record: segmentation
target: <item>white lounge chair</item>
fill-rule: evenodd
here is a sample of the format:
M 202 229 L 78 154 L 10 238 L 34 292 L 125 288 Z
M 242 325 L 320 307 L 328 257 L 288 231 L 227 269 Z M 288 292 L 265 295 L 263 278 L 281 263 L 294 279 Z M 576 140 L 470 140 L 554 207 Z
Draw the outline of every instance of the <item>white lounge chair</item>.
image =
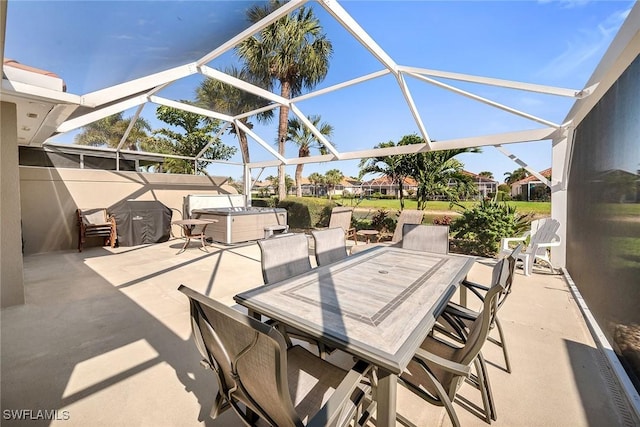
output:
M 547 264 L 551 272 L 555 271 L 550 258 L 549 248 L 559 246 L 561 241 L 557 233 L 561 223 L 554 219 L 548 218 L 542 220 L 532 221 L 532 226 L 530 231 L 519 237 L 505 238 L 501 239 L 501 257 L 509 255 L 513 250 L 510 246 L 511 243 L 519 243 L 526 242 L 527 238 L 531 238 L 525 250 L 518 255 L 518 259 L 522 261 L 524 274 L 527 276 L 531 274 L 533 265 L 536 259 Z

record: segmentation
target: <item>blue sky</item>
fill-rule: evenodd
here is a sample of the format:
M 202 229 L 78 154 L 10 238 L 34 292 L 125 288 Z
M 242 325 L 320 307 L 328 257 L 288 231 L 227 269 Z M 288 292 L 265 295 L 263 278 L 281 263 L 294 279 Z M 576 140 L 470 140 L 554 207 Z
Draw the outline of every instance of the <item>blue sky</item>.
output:
M 345 1 L 340 3 L 398 64 L 576 89 L 582 89 L 632 6 L 632 1 L 447 1 Z M 10 0 L 8 10 L 5 55 L 22 63 L 56 72 L 65 80 L 69 92 L 79 95 L 195 60 L 248 24 L 242 19 L 248 2 L 196 1 L 57 1 L 39 2 Z M 318 114 L 335 128 L 332 140 L 340 151 L 363 150 L 385 141 L 397 141 L 407 134 L 417 133 L 417 126 L 405 104 L 395 79 L 388 76 L 300 103 L 299 107 L 307 115 Z M 407 82 L 431 139 L 442 140 L 536 128 L 540 125 L 408 77 Z M 329 75 L 319 87 L 325 87 L 381 69 L 382 65 L 318 5 L 313 6 L 334 49 Z M 572 99 L 443 80 L 446 83 L 554 122 L 561 123 L 572 105 Z M 467 154 L 460 158 L 470 172 L 491 171 L 498 180 L 519 166 L 492 147 L 485 147 L 482 154 Z M 539 171 L 551 166 L 551 142 L 510 144 L 505 147 Z M 174 99 L 193 99 L 195 88 L 203 78 L 194 75 L 165 89 L 160 95 Z M 358 174 L 357 160 L 306 166 L 304 175 L 337 167 L 349 176 Z M 268 142 L 274 141 L 277 123 L 256 126 L 257 133 Z M 215 166 L 208 169 L 211 174 L 240 177 L 241 169 Z M 251 143 L 252 160 L 268 160 L 271 156 L 257 144 Z M 223 68 L 237 61 L 230 52 L 211 63 L 214 68 Z M 155 106 L 149 103 L 142 113 L 156 128 L 162 125 L 154 118 Z M 72 142 L 75 131 L 55 138 L 55 142 Z M 286 156 L 296 156 L 296 149 L 291 145 Z M 226 143 L 236 144 L 232 136 L 224 136 Z M 276 173 L 274 169 L 264 171 L 263 176 Z

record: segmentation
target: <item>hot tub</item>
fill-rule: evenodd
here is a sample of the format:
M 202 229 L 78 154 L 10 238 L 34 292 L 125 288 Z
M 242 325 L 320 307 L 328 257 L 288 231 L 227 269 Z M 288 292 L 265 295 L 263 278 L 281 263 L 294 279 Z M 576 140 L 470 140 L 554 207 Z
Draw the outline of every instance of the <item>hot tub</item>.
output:
M 287 224 L 287 211 L 282 208 L 250 207 L 252 208 L 234 207 L 228 208 L 205 208 L 191 210 L 192 218 L 209 219 L 217 219 L 218 223 L 213 223 L 207 226 L 205 235 L 215 241 L 226 244 L 231 244 L 262 239 L 264 236 L 264 228 L 270 226 Z

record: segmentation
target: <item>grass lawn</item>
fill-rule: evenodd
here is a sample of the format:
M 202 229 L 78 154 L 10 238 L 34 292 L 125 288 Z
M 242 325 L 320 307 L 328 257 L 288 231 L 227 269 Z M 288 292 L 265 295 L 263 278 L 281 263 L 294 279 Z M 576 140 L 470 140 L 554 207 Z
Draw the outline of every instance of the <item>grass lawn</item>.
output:
M 345 206 L 352 206 L 361 209 L 370 209 L 375 210 L 384 208 L 390 211 L 400 209 L 400 204 L 399 200 L 391 199 L 344 199 L 336 201 Z M 533 202 L 511 201 L 506 203 L 515 207 L 519 213 L 533 212 L 536 217 L 543 217 L 550 216 L 551 212 L 551 202 Z M 458 206 L 451 206 L 449 202 L 443 201 L 429 201 L 426 205 L 426 210 L 431 211 L 441 211 L 443 215 L 453 212 L 460 212 L 462 209 Z M 414 200 L 405 200 L 405 209 L 417 209 L 417 202 Z M 476 202 L 462 202 L 461 204 L 466 208 L 473 206 Z

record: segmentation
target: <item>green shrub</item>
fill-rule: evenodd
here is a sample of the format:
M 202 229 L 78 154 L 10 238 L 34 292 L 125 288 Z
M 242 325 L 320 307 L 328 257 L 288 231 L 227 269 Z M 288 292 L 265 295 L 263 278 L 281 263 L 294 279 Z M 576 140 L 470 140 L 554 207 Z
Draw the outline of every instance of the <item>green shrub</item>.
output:
M 451 226 L 451 231 L 454 238 L 458 239 L 457 246 L 463 252 L 471 255 L 486 256 L 493 256 L 498 252 L 500 239 L 504 237 L 508 237 L 521 234 L 529 225 L 531 220 L 531 214 L 517 214 L 515 207 L 503 203 L 491 201 L 483 201 L 477 205 L 462 212 L 462 216 L 454 221 Z
M 506 192 L 502 191 L 499 191 L 497 194 L 496 200 L 499 201 L 511 201 L 512 199 L 510 194 Z
M 376 230 L 380 232 L 384 232 L 389 230 L 389 226 L 394 226 L 389 220 L 394 221 L 388 217 L 388 213 L 387 209 L 383 208 L 376 211 L 372 218 L 371 223 L 371 227 Z
M 288 223 L 291 228 L 298 229 L 308 229 L 316 227 L 324 227 L 328 226 L 331 210 L 336 204 L 331 201 L 325 199 L 289 197 L 278 203 L 278 207 L 286 209 L 288 214 Z
M 372 229 L 372 224 L 370 219 L 364 218 L 358 218 L 354 217 L 352 217 L 352 226 L 356 228 L 356 230 Z

